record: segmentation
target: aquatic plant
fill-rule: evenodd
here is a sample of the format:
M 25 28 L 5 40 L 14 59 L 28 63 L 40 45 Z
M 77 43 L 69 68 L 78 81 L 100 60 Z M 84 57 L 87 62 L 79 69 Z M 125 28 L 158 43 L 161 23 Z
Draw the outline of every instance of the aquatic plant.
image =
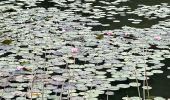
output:
M 162 40 L 161 39 L 161 36 L 155 36 L 154 39 L 158 41 Z
M 6 45 L 10 45 L 11 44 L 13 40 L 9 39 L 5 39 L 7 40 L 3 40 L 1 43 Z
M 109 36 L 113 35 L 113 33 L 111 32 L 107 32 L 108 37 Z
M 100 35 L 96 35 L 96 39 L 99 40 L 103 39 L 104 38 L 104 34 L 98 34 Z
M 23 66 L 19 66 L 15 69 L 19 70 L 23 70 L 24 67 Z
M 61 99 L 79 100 L 86 99 L 97 100 L 99 95 L 104 94 L 108 100 L 110 95 L 114 95 L 114 91 L 119 91 L 119 89 L 124 88 L 137 87 L 138 97 L 125 97 L 128 99 L 141 100 L 141 95 L 139 87 L 141 84 L 139 80 L 143 80 L 143 90 L 147 91 L 147 95 L 142 98 L 148 99 L 150 96 L 148 90 L 153 88 L 146 83 L 150 76 L 164 72 L 158 69 L 165 65 L 159 61 L 169 57 L 169 39 L 164 37 L 167 35 L 165 31 L 169 31 L 169 29 L 165 28 L 166 23 L 162 22 L 150 28 L 139 29 L 126 26 L 120 29 L 101 31 L 92 31 L 92 27 L 97 25 L 105 27 L 109 27 L 109 24 L 102 24 L 97 19 L 107 17 L 109 21 L 114 14 L 118 14 L 123 15 L 124 11 L 130 9 L 127 7 L 120 8 L 108 6 L 95 6 L 93 10 L 90 8 L 81 12 L 91 14 L 91 17 L 83 17 L 73 12 L 82 10 L 76 7 L 80 5 L 75 3 L 68 4 L 62 3 L 56 3 L 62 6 L 71 8 L 63 11 L 52 7 L 47 9 L 34 7 L 30 9 L 24 9 L 17 8 L 16 12 L 10 13 L 1 13 L 3 14 L 0 26 L 5 36 L 12 38 L 12 43 L 7 44 L 0 46 L 0 65 L 2 72 L 0 72 L 1 77 L 10 78 L 9 80 L 0 82 L 1 86 L 6 88 L 4 92 L 5 93 L 4 98 L 11 99 L 26 99 L 26 98 L 39 100 L 52 99 L 63 100 Z M 11 87 L 16 87 L 18 96 L 7 93 L 8 85 Z M 139 19 L 128 19 L 134 24 L 138 24 L 142 21 Z M 98 1 L 104 4 L 116 4 L 117 0 L 116 2 Z M 21 98 L 24 95 L 19 95 L 26 87 L 27 89 L 25 97 Z M 164 41 L 154 39 L 158 34 Z M 100 8 L 107 10 L 109 12 L 105 15 Z M 88 3 L 82 6 L 83 9 L 92 4 Z M 146 63 L 150 63 L 154 65 L 148 67 Z M 122 22 L 118 20 L 114 20 L 114 23 Z M 128 80 L 130 83 L 121 84 Z M 153 45 L 157 49 L 150 49 Z M 36 2 L 31 1 L 27 4 L 31 6 L 30 2 L 34 3 Z M 9 73 L 15 73 L 10 77 Z M 22 86 L 17 87 L 18 84 L 22 84 Z M 145 41 L 140 41 L 140 39 L 145 39 Z M 138 45 L 137 42 L 143 42 Z M 5 10 L 3 6 L 1 10 Z M 115 85 L 116 81 L 120 81 Z M 16 91 L 12 89 L 8 91 Z M 113 38 L 113 31 L 115 36 Z M 8 29 L 14 29 L 11 31 Z M 8 95 L 12 95 L 9 98 Z M 1 27 L 6 27 L 6 29 Z M 76 20 L 81 22 L 74 21 Z
M 78 52 L 78 48 L 72 48 L 71 51 L 73 53 L 77 53 Z

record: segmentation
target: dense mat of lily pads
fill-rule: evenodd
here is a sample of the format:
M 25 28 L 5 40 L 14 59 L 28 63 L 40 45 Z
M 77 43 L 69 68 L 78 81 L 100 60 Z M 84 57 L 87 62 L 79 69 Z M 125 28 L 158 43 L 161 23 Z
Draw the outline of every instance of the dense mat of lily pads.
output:
M 77 16 L 74 21 L 87 22 L 83 24 L 91 27 L 92 28 L 93 26 L 93 30 L 103 30 L 116 28 L 120 28 L 125 25 L 142 28 L 145 27 L 149 27 L 153 25 L 153 24 L 157 24 L 158 20 L 164 20 L 170 18 L 169 15 L 170 15 L 169 10 L 170 6 L 168 5 L 169 1 L 165 0 L 161 2 L 161 0 L 156 0 L 155 5 L 146 5 L 145 1 L 143 0 L 136 3 L 136 0 L 105 0 L 107 1 L 101 0 L 51 0 L 2 0 L 0 3 L 0 12 L 13 12 L 18 10 L 22 8 L 23 9 L 33 9 L 39 7 L 43 7 L 47 9 L 49 8 L 55 10 L 53 9 L 58 9 L 55 11 L 62 11 L 67 12 L 67 14 L 83 16 L 87 18 L 88 18 L 88 20 L 83 19 L 79 20 L 78 21 Z M 148 2 L 155 3 L 154 2 L 150 1 L 148 1 Z M 158 5 L 156 2 L 158 2 L 159 1 Z
M 87 23 L 94 20 L 71 13 L 73 12 L 65 11 L 61 11 L 56 8 L 51 8 L 47 9 L 41 8 L 26 9 L 24 10 L 19 8 L 11 9 L 5 6 L 5 8 L 1 10 L 3 12 L 0 18 L 0 36 L 1 40 L 0 51 L 0 97 L 6 100 L 10 99 L 23 100 L 32 98 L 38 100 L 43 98 L 44 100 L 48 99 L 57 100 L 98 100 L 98 96 L 102 94 L 108 95 L 117 95 L 113 93 L 122 88 L 139 87 L 145 89 L 152 89 L 152 86 L 143 86 L 143 84 L 135 82 L 138 80 L 149 80 L 149 77 L 155 74 L 163 73 L 163 71 L 159 69 L 165 65 L 159 61 L 170 58 L 169 46 L 170 44 L 169 30 L 170 20 L 162 21 L 158 25 L 154 25 L 150 28 L 139 29 L 125 26 L 120 29 L 100 31 L 91 31 L 91 27 L 84 26 Z M 162 8 L 157 12 L 163 11 L 165 15 L 163 17 L 169 14 L 168 9 Z M 117 84 L 116 81 L 128 81 L 130 82 L 127 84 Z M 155 100 L 165 100 L 161 97 L 155 97 Z M 140 97 L 131 97 L 132 100 L 136 100 Z M 9 12 L 7 11 L 12 9 L 16 11 Z M 128 100 L 127 96 L 122 99 Z M 143 13 L 148 10 L 141 11 Z M 147 13 L 151 13 L 150 9 Z M 140 11 L 140 8 L 135 11 Z

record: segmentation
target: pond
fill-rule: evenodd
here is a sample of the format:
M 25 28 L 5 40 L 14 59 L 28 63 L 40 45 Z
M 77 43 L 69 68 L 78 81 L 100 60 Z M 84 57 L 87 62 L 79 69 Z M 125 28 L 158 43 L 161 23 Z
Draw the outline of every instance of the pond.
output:
M 165 100 L 170 99 L 169 91 L 170 89 L 170 37 L 170 0 L 164 0 L 102 0 L 0 0 L 0 69 L 0 98 L 3 100 L 72 100 Z

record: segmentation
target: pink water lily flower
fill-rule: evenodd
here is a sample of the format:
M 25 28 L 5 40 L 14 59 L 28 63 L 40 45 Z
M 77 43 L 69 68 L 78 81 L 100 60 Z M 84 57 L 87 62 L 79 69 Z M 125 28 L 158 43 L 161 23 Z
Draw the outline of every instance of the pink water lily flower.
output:
M 19 66 L 15 69 L 19 70 L 23 70 L 24 67 L 23 66 Z
M 155 36 L 154 39 L 158 41 L 162 40 L 161 39 L 161 36 Z
M 129 33 L 124 33 L 125 36 L 129 35 L 127 34 Z
M 78 48 L 75 48 L 75 47 L 71 49 L 72 54 L 73 53 L 77 53 L 78 52 Z
M 107 35 L 110 36 L 114 33 L 111 32 L 107 32 Z

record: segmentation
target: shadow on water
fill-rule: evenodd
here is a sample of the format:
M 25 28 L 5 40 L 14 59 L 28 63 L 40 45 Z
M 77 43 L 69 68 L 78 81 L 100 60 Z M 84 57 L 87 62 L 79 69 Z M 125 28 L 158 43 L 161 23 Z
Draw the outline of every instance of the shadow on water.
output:
M 166 65 L 164 66 L 160 69 L 164 71 L 163 72 L 162 74 L 156 74 L 151 77 L 150 82 L 150 83 L 153 88 L 151 91 L 151 94 L 155 96 L 161 96 L 166 98 L 170 97 L 170 86 L 169 88 L 170 84 L 170 79 L 167 78 L 168 75 L 170 75 L 170 70 L 169 70 L 166 68 L 170 66 L 170 62 L 169 61 L 170 59 L 166 59 L 161 62 L 163 63 Z
M 169 98 L 170 96 L 170 79 L 167 78 L 168 75 L 170 75 L 170 70 L 166 70 L 168 69 L 166 68 L 170 66 L 170 62 L 169 61 L 170 59 L 166 59 L 162 61 L 160 61 L 166 65 L 164 66 L 159 70 L 161 70 L 164 72 L 161 74 L 154 74 L 153 77 L 152 75 L 148 81 L 149 82 L 149 86 L 153 87 L 151 88 L 153 89 L 149 90 L 150 94 L 150 96 L 156 97 L 155 96 L 159 97 L 160 96 L 165 98 Z M 138 96 L 138 92 L 136 87 L 130 87 L 132 88 L 125 89 L 121 89 L 117 91 L 115 91 L 115 95 L 111 96 L 109 96 L 109 100 L 121 100 L 123 96 L 124 97 L 128 97 L 127 96 L 131 97 L 134 96 Z M 100 99 L 98 100 L 106 100 L 106 96 L 104 95 L 100 95 Z M 140 86 L 140 91 L 142 95 L 142 89 Z M 127 83 L 129 82 L 127 81 L 126 81 Z M 139 82 L 142 83 L 142 81 Z

